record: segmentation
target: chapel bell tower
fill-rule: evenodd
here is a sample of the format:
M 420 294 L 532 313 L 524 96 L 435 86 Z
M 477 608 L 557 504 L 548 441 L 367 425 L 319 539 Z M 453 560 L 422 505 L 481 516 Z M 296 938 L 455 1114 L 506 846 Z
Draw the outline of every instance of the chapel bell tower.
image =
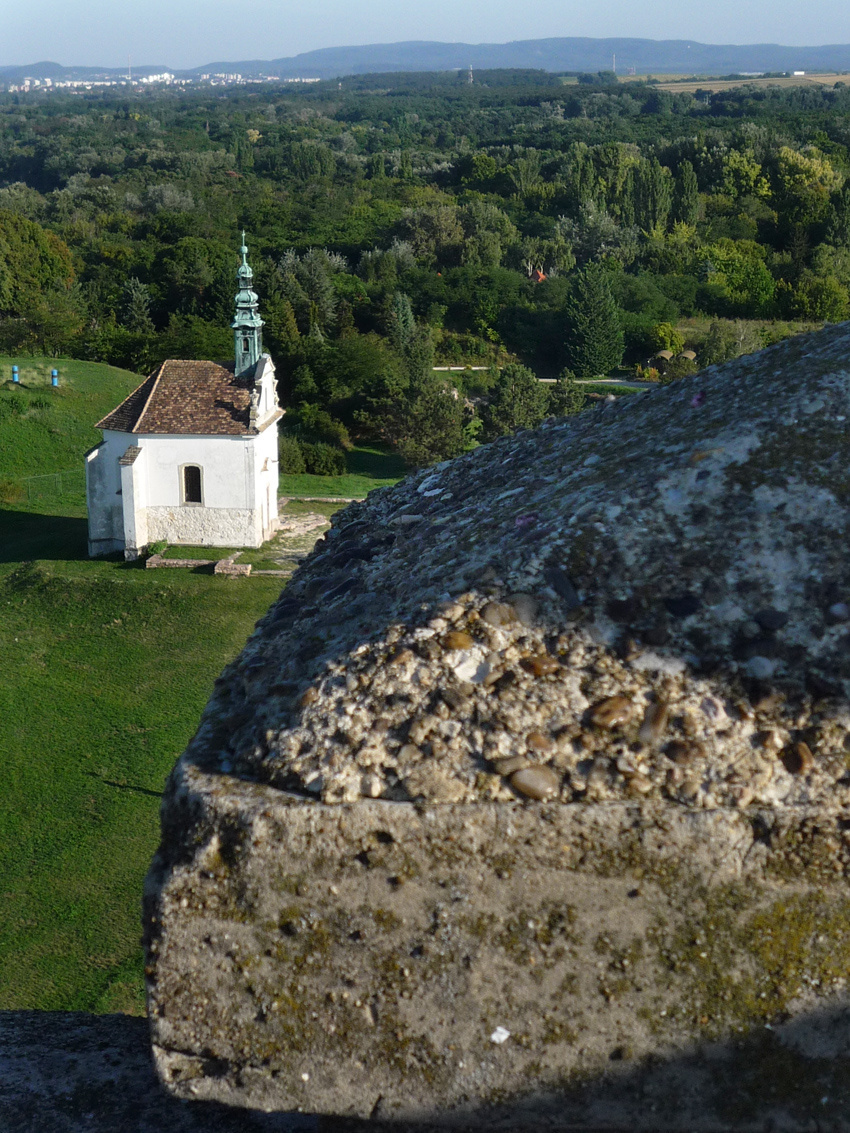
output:
M 243 230 L 240 252 L 242 259 L 237 271 L 238 291 L 236 297 L 236 311 L 233 323 L 235 350 L 235 375 L 240 376 L 252 370 L 262 355 L 262 328 L 264 324 L 258 313 L 258 297 L 253 288 L 253 272 L 247 261 L 248 248 L 245 243 L 245 234 Z

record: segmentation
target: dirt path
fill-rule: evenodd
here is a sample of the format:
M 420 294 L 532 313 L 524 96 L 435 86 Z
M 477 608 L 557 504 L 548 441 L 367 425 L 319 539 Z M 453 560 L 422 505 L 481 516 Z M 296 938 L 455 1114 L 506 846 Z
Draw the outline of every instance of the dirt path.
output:
M 280 521 L 280 529 L 264 550 L 263 558 L 276 562 L 279 572 L 286 576 L 291 575 L 309 554 L 318 540 L 331 525 L 328 517 L 319 513 L 307 513 L 300 515 L 282 515 Z M 253 574 L 269 573 L 262 570 L 254 570 Z

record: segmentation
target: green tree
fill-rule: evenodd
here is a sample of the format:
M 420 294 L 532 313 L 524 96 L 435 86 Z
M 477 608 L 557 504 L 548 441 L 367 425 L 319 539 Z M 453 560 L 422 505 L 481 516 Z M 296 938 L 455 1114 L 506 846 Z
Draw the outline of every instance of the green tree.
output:
M 699 215 L 699 194 L 697 178 L 693 165 L 690 161 L 685 160 L 680 163 L 678 176 L 675 182 L 671 215 L 674 221 L 691 226 L 695 224 Z
M 650 160 L 641 162 L 634 174 L 634 212 L 636 223 L 646 231 L 665 230 L 673 199 L 673 179 L 669 169 L 660 165 L 658 159 L 654 157 Z
M 744 196 L 767 197 L 770 192 L 769 183 L 763 175 L 761 166 L 754 156 L 750 148 L 743 150 L 730 150 L 724 157 L 722 163 L 722 191 L 734 199 Z
M 810 320 L 836 322 L 846 319 L 850 310 L 850 296 L 847 289 L 834 275 L 818 276 L 811 272 L 804 272 L 795 289 L 793 299 L 795 311 L 799 317 Z
M 568 365 L 578 377 L 586 378 L 606 374 L 622 361 L 624 340 L 617 306 L 608 284 L 605 271 L 599 265 L 591 264 L 579 273 L 566 307 L 567 338 L 565 345 Z
M 395 292 L 392 299 L 387 324 L 388 335 L 393 345 L 400 354 L 404 354 L 405 350 L 411 345 L 416 329 L 416 325 L 409 297 L 404 292 Z
M 571 370 L 565 368 L 559 376 L 554 386 L 549 388 L 549 398 L 548 413 L 553 416 L 568 416 L 577 414 L 585 407 L 587 400 L 587 394 L 583 387 L 579 385 Z
M 420 467 L 437 461 L 455 457 L 463 451 L 467 443 L 464 427 L 463 404 L 455 389 L 443 379 L 431 374 L 412 384 L 403 404 L 403 410 L 399 422 L 402 426 L 401 436 L 397 434 L 396 445 L 400 454 L 409 465 Z
M 549 402 L 549 392 L 529 368 L 516 364 L 508 364 L 499 372 L 486 405 L 482 412 L 485 436 L 488 440 L 511 433 L 521 428 L 530 428 L 539 424 L 546 415 Z
M 358 423 L 395 448 L 411 467 L 420 467 L 459 455 L 467 447 L 468 441 L 465 430 L 464 405 L 456 389 L 444 379 L 431 371 L 420 375 L 400 389 L 391 382 L 385 383 L 382 394 L 377 393 L 370 400 L 367 407 L 357 413 Z
M 152 334 L 155 329 L 151 315 L 151 297 L 149 288 L 136 277 L 130 277 L 124 285 L 122 297 L 122 305 L 123 323 L 132 332 L 143 334 Z
M 301 336 L 292 304 L 277 291 L 264 298 L 262 311 L 265 323 L 264 340 L 272 355 L 281 358 L 286 358 L 297 352 L 301 341 Z
M 25 318 L 29 308 L 50 292 L 68 292 L 74 280 L 71 251 L 59 238 L 36 223 L 8 211 L 0 210 L 0 313 Z
M 830 196 L 842 186 L 843 178 L 827 157 L 814 147 L 806 147 L 805 151 L 798 151 L 784 145 L 779 151 L 776 170 L 780 203 L 787 218 L 791 221 L 806 224 L 822 220 L 829 211 Z
M 684 348 L 684 340 L 682 336 L 670 322 L 662 322 L 654 325 L 652 329 L 652 346 L 655 351 L 666 350 L 670 351 L 674 354 L 680 353 Z
M 827 225 L 826 237 L 829 243 L 838 246 L 850 246 L 850 189 L 845 188 L 842 192 L 834 195 L 831 203 L 829 219 Z

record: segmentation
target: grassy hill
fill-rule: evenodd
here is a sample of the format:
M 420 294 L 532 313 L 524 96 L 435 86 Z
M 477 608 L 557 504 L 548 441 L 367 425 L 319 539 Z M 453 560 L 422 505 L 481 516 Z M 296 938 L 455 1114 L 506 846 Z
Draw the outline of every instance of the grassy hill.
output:
M 0 480 L 82 469 L 81 455 L 102 438 L 92 426 L 143 380 L 139 375 L 105 365 L 52 358 L 16 359 L 0 356 Z M 19 364 L 21 380 L 17 388 L 11 381 L 12 363 Z M 59 369 L 59 388 L 50 385 L 51 368 Z
M 0 504 L 0 744 L 5 786 L 0 796 L 0 885 L 4 911 L 0 923 L 0 1009 L 143 1010 L 143 987 L 139 903 L 143 876 L 157 844 L 159 794 L 169 770 L 192 733 L 218 673 L 241 648 L 256 622 L 281 590 L 279 578 L 229 580 L 197 572 L 145 570 L 120 559 L 87 560 L 84 494 L 78 490 Z M 59 360 L 62 384 L 57 392 L 49 388 L 50 358 L 22 367 L 23 389 L 0 388 L 0 476 L 38 476 L 81 467 L 82 455 L 100 437 L 91 425 L 138 384 L 139 377 L 110 367 Z M 9 372 L 10 360 L 0 359 L 0 374 Z

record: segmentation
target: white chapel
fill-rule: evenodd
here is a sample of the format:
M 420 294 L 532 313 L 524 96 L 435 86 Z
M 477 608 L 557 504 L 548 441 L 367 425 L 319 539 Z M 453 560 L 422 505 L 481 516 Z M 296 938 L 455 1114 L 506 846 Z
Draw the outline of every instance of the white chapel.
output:
M 278 421 L 283 415 L 277 396 L 274 365 L 269 355 L 262 352 L 262 326 L 243 232 L 234 322 L 235 358 L 233 363 L 166 359 L 136 390 L 95 426 L 103 431 L 103 441 L 86 454 L 89 556 L 123 551 L 126 559 L 137 558 L 149 544 L 162 540 L 174 544 L 258 547 L 278 528 Z

